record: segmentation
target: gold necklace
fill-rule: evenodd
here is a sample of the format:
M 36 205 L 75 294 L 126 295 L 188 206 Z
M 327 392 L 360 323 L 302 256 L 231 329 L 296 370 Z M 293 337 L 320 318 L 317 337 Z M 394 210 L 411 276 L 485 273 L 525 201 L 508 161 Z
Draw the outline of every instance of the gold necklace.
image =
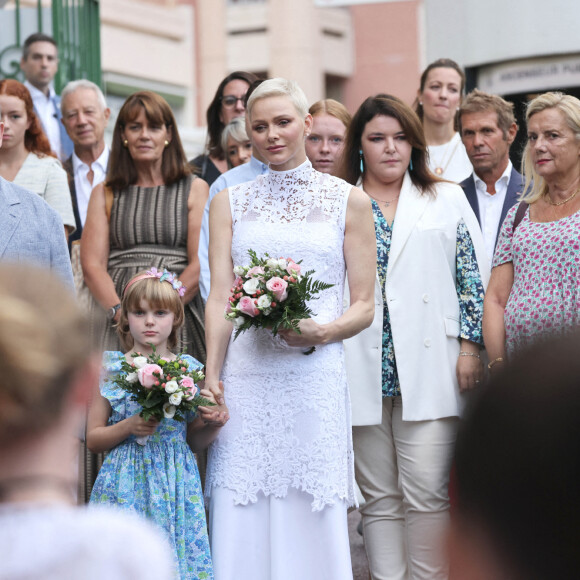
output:
M 400 194 L 390 200 L 380 200 L 374 197 L 367 193 L 367 195 L 380 204 L 381 203 L 385 204 L 386 207 L 389 207 L 391 203 L 392 203 L 398 199 L 400 195 Z
M 579 193 L 580 189 L 580 188 L 577 188 L 573 194 L 564 200 L 559 202 L 554 202 L 548 192 L 545 193 L 545 196 L 549 204 L 553 206 L 560 206 L 565 204 L 570 201 Z
M 452 140 L 455 136 L 447 143 L 442 155 L 440 163 L 436 166 L 434 171 L 437 176 L 441 176 L 446 171 L 454 156 L 460 141 L 460 139 L 456 141 L 455 145 L 449 157 L 445 163 L 446 155 Z

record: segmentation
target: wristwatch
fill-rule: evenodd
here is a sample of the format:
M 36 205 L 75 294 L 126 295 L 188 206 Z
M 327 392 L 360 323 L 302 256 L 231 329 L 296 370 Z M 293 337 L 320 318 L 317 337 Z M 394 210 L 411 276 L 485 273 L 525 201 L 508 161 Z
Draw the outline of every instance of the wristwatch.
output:
M 120 303 L 110 307 L 107 311 L 107 317 L 109 320 L 113 320 L 115 318 L 117 311 L 120 309 L 121 305 Z

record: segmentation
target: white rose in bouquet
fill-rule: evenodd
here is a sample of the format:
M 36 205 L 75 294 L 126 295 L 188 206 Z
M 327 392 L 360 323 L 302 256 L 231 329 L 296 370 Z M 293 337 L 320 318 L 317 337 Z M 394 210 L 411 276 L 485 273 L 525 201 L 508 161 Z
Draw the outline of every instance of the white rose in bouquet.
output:
M 278 262 L 278 260 L 273 258 L 269 258 L 266 262 L 266 266 L 271 269 L 275 269 L 279 267 Z
M 165 391 L 169 394 L 175 393 L 178 390 L 179 386 L 177 382 L 173 380 L 171 380 L 165 383 Z
M 269 308 L 271 305 L 271 299 L 268 295 L 264 294 L 258 298 L 257 303 L 258 308 L 263 309 Z
M 163 405 L 163 409 L 164 417 L 167 419 L 172 419 L 174 416 L 177 410 L 175 406 L 170 404 L 171 403 L 167 403 Z
M 285 270 L 287 266 L 287 260 L 284 258 L 280 258 L 278 261 L 278 265 L 280 268 Z
M 239 266 L 235 266 L 233 271 L 236 276 L 240 276 L 244 275 L 245 272 L 245 268 L 242 266 L 237 265 Z
M 244 293 L 245 292 L 250 295 L 254 295 L 259 288 L 260 282 L 257 278 L 252 278 L 248 280 L 243 284 Z
M 177 392 L 170 395 L 169 399 L 169 403 L 173 406 L 179 406 L 182 400 L 183 395 L 181 392 Z
M 233 323 L 235 328 L 239 328 L 240 327 L 244 324 L 245 320 L 245 318 L 241 316 L 238 316 L 232 320 Z
M 132 372 L 127 374 L 126 379 L 129 383 L 136 383 L 138 380 L 138 375 L 136 372 Z
M 147 358 L 143 356 L 139 356 L 134 358 L 133 359 L 133 363 L 137 369 L 139 369 L 146 365 L 148 362 Z

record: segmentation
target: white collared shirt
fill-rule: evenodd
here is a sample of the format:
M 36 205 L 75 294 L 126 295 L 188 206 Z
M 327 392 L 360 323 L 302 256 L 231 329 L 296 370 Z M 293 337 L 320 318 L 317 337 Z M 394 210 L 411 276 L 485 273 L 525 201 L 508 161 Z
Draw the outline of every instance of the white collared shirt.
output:
M 473 173 L 478 201 L 481 230 L 483 235 L 486 251 L 491 265 L 493 257 L 502 211 L 513 166 L 510 160 L 508 164 L 500 178 L 495 182 L 495 189 L 496 193 L 492 195 L 487 192 L 487 185 L 479 178 L 475 172 Z
M 25 80 L 25 85 L 28 89 L 31 95 L 36 113 L 40 120 L 44 130 L 48 138 L 52 149 L 62 161 L 64 153 L 62 149 L 60 127 L 60 115 L 55 100 L 56 94 L 52 85 L 50 85 L 48 97 L 41 91 Z
M 105 148 L 99 158 L 89 166 L 78 158 L 74 151 L 72 157 L 73 174 L 74 176 L 77 205 L 82 226 L 84 227 L 85 223 L 89 200 L 93 188 L 105 180 L 109 156 L 109 149 L 105 144 Z M 87 178 L 88 172 L 92 169 L 94 175 L 92 185 Z

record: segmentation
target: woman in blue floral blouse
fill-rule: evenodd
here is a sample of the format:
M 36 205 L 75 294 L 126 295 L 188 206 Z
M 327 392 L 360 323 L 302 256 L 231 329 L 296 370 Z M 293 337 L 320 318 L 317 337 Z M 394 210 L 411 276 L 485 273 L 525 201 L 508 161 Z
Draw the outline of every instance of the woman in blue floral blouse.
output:
M 343 167 L 345 180 L 359 184 L 372 200 L 377 244 L 376 315 L 372 326 L 345 343 L 353 412 L 355 463 L 356 478 L 366 502 L 361 509 L 367 554 L 373 578 L 447 579 L 447 571 L 440 541 L 448 519 L 449 504 L 448 491 L 449 469 L 463 393 L 481 382 L 483 371 L 479 353 L 483 341 L 481 324 L 484 292 L 488 271 L 482 237 L 476 219 L 460 187 L 439 179 L 428 170 L 426 144 L 421 124 L 415 113 L 400 100 L 386 94 L 366 99 L 354 117 L 346 139 Z

